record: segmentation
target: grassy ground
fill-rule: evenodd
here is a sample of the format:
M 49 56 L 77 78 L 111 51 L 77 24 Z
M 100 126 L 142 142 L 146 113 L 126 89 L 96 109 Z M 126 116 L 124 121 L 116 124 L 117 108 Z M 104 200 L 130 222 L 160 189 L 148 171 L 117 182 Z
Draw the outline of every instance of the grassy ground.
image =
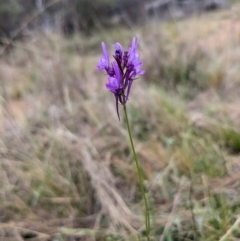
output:
M 118 28 L 113 31 L 102 31 L 87 39 L 77 36 L 70 39 L 64 39 L 57 35 L 46 36 L 40 35 L 23 42 L 16 42 L 0 60 L 0 105 L 0 223 L 0 240 L 102 240 L 137 240 L 137 232 L 144 240 L 144 223 L 143 210 L 144 204 L 142 199 L 124 120 L 118 121 L 113 96 L 105 90 L 106 75 L 95 70 L 100 53 L 100 42 L 105 41 L 109 47 L 117 41 L 128 47 L 133 34 L 140 38 L 140 50 L 146 72 L 142 78 L 135 81 L 128 109 L 137 152 L 145 179 L 145 185 L 150 206 L 153 239 L 163 241 L 202 240 L 211 241 L 222 240 L 239 240 L 240 186 L 240 127 L 239 123 L 240 79 L 240 9 L 238 5 L 231 9 L 216 13 L 194 17 L 179 22 L 157 23 L 129 30 Z

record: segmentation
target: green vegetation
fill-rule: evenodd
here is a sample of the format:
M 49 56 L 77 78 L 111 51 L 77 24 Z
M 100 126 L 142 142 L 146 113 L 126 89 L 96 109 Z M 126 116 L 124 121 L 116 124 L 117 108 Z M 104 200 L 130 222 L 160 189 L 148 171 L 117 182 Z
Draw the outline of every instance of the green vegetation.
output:
M 130 101 L 128 105 L 129 118 L 137 153 L 145 179 L 144 183 L 150 205 L 152 228 L 151 232 L 153 240 L 170 241 L 192 240 L 196 241 L 237 240 L 239 236 L 239 218 L 240 206 L 239 169 L 240 138 L 239 81 L 239 19 L 228 9 L 220 12 L 171 23 L 155 23 L 129 30 L 118 27 L 114 30 L 104 31 L 90 37 L 76 36 L 66 39 L 61 36 L 53 34 L 49 36 L 35 35 L 33 40 L 14 42 L 12 48 L 2 56 L 0 68 L 0 132 L 0 236 L 3 240 L 35 238 L 39 240 L 138 240 L 137 232 L 145 240 L 143 211 L 144 207 L 124 120 L 118 121 L 115 111 L 114 99 L 105 89 L 106 76 L 95 71 L 100 52 L 100 42 L 104 41 L 109 45 L 117 41 L 129 44 L 133 34 L 140 38 L 140 49 L 146 73 L 141 79 L 135 80 Z M 235 5 L 235 11 L 239 14 L 239 6 Z

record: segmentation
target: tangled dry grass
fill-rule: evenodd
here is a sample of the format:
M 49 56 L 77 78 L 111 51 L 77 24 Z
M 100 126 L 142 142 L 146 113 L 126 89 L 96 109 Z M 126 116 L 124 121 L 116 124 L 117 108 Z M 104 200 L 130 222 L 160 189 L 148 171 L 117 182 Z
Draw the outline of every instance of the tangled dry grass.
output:
M 0 236 L 2 240 L 135 240 L 138 232 L 144 239 L 143 203 L 125 126 L 124 120 L 118 121 L 112 96 L 104 89 L 105 77 L 95 71 L 97 59 L 100 54 L 99 43 L 103 40 L 110 44 L 116 41 L 122 42 L 127 45 L 132 36 L 132 31 L 118 29 L 118 31 L 99 33 L 88 39 L 78 36 L 68 40 L 54 34 L 50 36 L 35 35 L 31 40 L 15 43 L 13 48 L 1 58 L 0 73 L 1 88 L 0 131 Z M 155 240 L 180 240 L 238 240 L 240 234 L 238 230 L 240 205 L 239 180 L 239 155 L 240 151 L 239 100 L 239 8 L 236 4 L 234 13 L 229 10 L 183 21 L 145 26 L 134 30 L 136 35 L 141 39 L 140 51 L 143 56 L 146 73 L 144 78 L 136 80 L 128 108 L 138 156 L 140 160 L 152 218 L 152 235 Z

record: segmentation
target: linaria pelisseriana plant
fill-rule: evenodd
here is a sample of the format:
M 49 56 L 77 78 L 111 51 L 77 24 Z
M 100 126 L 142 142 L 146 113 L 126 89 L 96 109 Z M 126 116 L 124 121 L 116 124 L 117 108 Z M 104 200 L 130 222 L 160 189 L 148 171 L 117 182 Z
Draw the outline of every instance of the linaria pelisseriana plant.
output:
M 103 41 L 102 44 L 103 56 L 99 59 L 99 63 L 97 66 L 98 71 L 105 70 L 108 76 L 108 81 L 105 86 L 109 91 L 113 93 L 115 97 L 116 109 L 119 120 L 120 120 L 119 109 L 119 103 L 123 106 L 127 127 L 134 159 L 135 161 L 139 179 L 141 191 L 144 199 L 145 207 L 145 219 L 146 233 L 148 241 L 150 240 L 150 220 L 147 201 L 143 184 L 143 179 L 134 146 L 130 127 L 128 118 L 126 105 L 128 101 L 132 85 L 134 81 L 138 76 L 143 75 L 145 71 L 141 69 L 143 64 L 140 60 L 140 55 L 137 51 L 138 41 L 134 36 L 131 46 L 128 50 L 123 50 L 123 49 L 120 43 L 114 44 L 115 50 L 113 57 L 116 61 L 110 62 L 109 55 L 105 44 Z
M 124 51 L 121 45 L 118 43 L 115 44 L 115 53 L 113 56 L 115 60 L 111 64 L 109 60 L 109 55 L 106 46 L 104 42 L 102 42 L 102 48 L 104 55 L 99 59 L 99 63 L 97 67 L 98 70 L 105 70 L 108 75 L 108 81 L 106 84 L 106 88 L 114 94 L 116 101 L 116 108 L 119 119 L 119 110 L 118 105 L 119 103 L 125 107 L 129 96 L 134 79 L 138 76 L 144 74 L 144 70 L 141 69 L 143 63 L 139 60 L 140 54 L 136 52 L 138 43 L 136 38 L 133 38 L 131 46 L 128 51 Z

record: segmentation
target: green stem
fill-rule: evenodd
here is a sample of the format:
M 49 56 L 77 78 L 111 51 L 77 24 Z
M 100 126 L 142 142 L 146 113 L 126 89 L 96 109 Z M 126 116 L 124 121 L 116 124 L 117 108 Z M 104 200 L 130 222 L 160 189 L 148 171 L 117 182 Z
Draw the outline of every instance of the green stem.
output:
M 147 240 L 150 241 L 150 220 L 148 208 L 148 205 L 145 193 L 143 182 L 143 180 L 139 163 L 135 150 L 135 148 L 133 142 L 131 131 L 128 118 L 126 106 L 124 108 L 125 117 L 127 125 L 128 132 L 130 140 L 132 150 L 137 169 L 139 181 L 140 183 L 140 187 L 144 201 L 145 207 L 145 222 L 146 230 Z

